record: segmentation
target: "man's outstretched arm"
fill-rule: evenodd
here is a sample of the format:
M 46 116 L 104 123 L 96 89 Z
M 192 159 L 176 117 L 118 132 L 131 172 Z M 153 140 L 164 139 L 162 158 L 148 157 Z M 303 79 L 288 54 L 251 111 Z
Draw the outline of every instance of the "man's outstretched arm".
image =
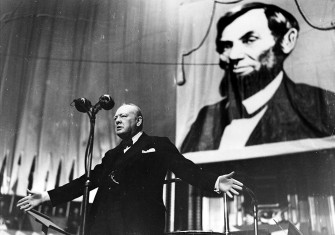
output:
M 49 194 L 45 191 L 40 193 L 36 192 L 32 192 L 31 190 L 27 189 L 28 195 L 19 200 L 17 204 L 17 207 L 20 207 L 21 210 L 28 211 L 34 208 L 35 207 L 40 205 L 45 202 L 50 201 L 50 199 Z

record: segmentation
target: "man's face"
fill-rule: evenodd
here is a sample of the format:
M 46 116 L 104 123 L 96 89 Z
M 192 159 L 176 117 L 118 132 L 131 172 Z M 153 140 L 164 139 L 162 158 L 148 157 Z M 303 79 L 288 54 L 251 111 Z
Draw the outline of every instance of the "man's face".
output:
M 115 115 L 114 117 L 115 125 L 115 129 L 116 133 L 120 138 L 125 139 L 130 138 L 136 134 L 138 129 L 139 118 L 136 113 L 136 108 L 130 105 L 123 105 L 117 110 Z
M 271 70 L 276 64 L 275 57 L 272 51 L 272 49 L 276 43 L 275 39 L 271 33 L 270 29 L 268 27 L 268 22 L 263 9 L 255 9 L 247 12 L 236 19 L 223 30 L 221 37 L 223 52 L 220 56 L 220 59 L 225 63 L 229 64 L 232 71 L 237 77 L 242 77 L 255 74 L 260 71 L 263 66 Z

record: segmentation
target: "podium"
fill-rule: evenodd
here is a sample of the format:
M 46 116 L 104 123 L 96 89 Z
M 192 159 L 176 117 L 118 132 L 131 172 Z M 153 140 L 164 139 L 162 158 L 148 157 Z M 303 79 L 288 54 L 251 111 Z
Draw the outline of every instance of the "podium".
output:
M 74 235 L 67 232 L 52 222 L 51 218 L 35 210 L 31 210 L 27 212 L 30 216 L 31 216 L 39 223 L 42 225 L 42 230 L 43 234 L 47 235 L 48 233 L 48 229 L 50 228 L 62 234 L 69 235 Z

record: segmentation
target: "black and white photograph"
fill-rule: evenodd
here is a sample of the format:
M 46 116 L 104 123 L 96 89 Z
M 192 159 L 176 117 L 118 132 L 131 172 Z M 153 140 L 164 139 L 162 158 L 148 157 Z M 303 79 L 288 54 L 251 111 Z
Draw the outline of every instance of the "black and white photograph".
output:
M 335 1 L 288 0 L 63 0 L 0 0 L 0 234 L 9 235 L 67 234 L 73 235 L 335 235 Z

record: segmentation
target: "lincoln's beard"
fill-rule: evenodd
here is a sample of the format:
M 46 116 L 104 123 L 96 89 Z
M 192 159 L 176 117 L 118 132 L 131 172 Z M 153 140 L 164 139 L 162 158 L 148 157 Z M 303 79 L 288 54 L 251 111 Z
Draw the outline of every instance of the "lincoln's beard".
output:
M 234 90 L 239 93 L 240 99 L 241 100 L 248 98 L 266 87 L 278 74 L 282 69 L 283 59 L 281 55 L 274 52 L 276 51 L 272 48 L 260 55 L 259 60 L 262 64 L 259 70 L 255 71 L 248 75 L 242 76 L 237 75 L 233 73 L 230 74 L 231 78 L 232 85 Z

